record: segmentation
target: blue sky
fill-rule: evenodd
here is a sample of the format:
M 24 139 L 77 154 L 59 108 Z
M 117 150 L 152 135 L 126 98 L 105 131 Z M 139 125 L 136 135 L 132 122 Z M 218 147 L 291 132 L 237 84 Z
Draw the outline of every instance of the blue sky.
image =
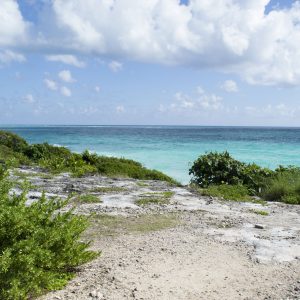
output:
M 24 0 L 20 1 L 2 0 L 0 14 L 0 124 L 134 124 L 215 125 L 243 125 L 300 126 L 300 24 L 300 5 L 298 1 L 236 0 L 196 0 L 179 3 L 175 0 L 139 0 L 138 5 L 132 0 Z

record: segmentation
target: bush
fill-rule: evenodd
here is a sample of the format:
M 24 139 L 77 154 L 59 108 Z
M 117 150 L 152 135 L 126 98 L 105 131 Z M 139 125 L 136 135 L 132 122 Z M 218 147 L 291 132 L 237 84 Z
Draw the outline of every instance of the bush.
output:
M 81 176 L 92 173 L 99 173 L 108 176 L 119 176 L 147 180 L 163 180 L 171 183 L 178 184 L 175 180 L 159 171 L 154 170 L 150 170 L 144 167 L 138 162 L 129 159 L 99 156 L 96 154 L 90 154 L 87 150 L 82 154 L 73 153 L 68 149 L 64 147 L 59 147 L 50 145 L 47 143 L 30 145 L 23 139 L 12 133 L 4 131 L 0 131 L 0 163 L 6 164 L 10 166 L 17 166 L 20 164 L 36 164 L 54 173 L 69 172 L 76 176 Z
M 264 179 L 272 176 L 274 172 L 268 169 L 259 167 L 255 164 L 247 164 L 239 161 L 231 157 L 227 151 L 223 152 L 224 153 L 211 152 L 201 156 L 197 159 L 189 170 L 189 174 L 193 176 L 192 182 L 202 187 L 207 187 L 211 185 L 219 185 L 223 184 L 234 185 L 244 185 L 248 188 L 250 193 L 253 194 L 258 191 L 264 184 Z
M 47 200 L 44 195 L 40 199 L 29 206 L 25 205 L 26 199 L 26 190 L 20 196 L 14 195 L 10 196 L 10 190 L 12 185 L 2 173 L 0 181 L 0 299 L 10 300 L 31 298 L 40 294 L 47 290 L 58 289 L 63 287 L 69 279 L 73 277 L 75 267 L 90 260 L 96 256 L 96 253 L 87 250 L 89 243 L 80 242 L 80 237 L 82 233 L 87 227 L 88 223 L 85 217 L 72 215 L 72 211 L 64 213 L 59 213 L 58 210 L 64 207 L 68 202 L 57 199 Z
M 22 138 L 15 134 L 5 131 L 0 130 L 0 145 L 2 145 L 6 146 L 16 152 L 23 152 L 28 146 L 27 142 Z
M 175 180 L 159 171 L 154 170 L 150 170 L 144 167 L 138 162 L 128 159 L 111 157 L 99 156 L 96 154 L 89 153 L 87 150 L 82 155 L 83 160 L 87 163 L 97 168 L 98 173 L 108 176 L 119 176 L 132 178 L 144 180 L 161 180 L 177 184 Z
M 294 167 L 284 167 L 280 166 L 276 171 L 276 174 L 266 182 L 266 187 L 263 189 L 262 194 L 263 198 L 268 201 L 276 201 L 283 202 L 291 204 L 300 204 L 300 168 Z

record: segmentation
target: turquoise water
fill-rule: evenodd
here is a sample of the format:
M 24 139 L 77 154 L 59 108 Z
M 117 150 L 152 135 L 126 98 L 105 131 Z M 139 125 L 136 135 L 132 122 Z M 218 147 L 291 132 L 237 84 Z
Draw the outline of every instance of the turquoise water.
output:
M 134 159 L 142 163 L 147 167 L 162 171 L 186 184 L 189 180 L 188 170 L 191 164 L 199 155 L 209 151 L 221 151 L 228 150 L 235 158 L 247 162 L 253 162 L 266 167 L 275 168 L 278 164 L 287 165 L 291 164 L 300 166 L 300 128 L 269 128 L 247 127 L 198 127 L 176 126 L 64 126 L 20 127 L 11 126 L 2 128 L 15 132 L 30 142 L 35 143 L 47 142 L 51 144 L 66 146 L 72 151 L 81 152 L 86 149 L 100 154 Z

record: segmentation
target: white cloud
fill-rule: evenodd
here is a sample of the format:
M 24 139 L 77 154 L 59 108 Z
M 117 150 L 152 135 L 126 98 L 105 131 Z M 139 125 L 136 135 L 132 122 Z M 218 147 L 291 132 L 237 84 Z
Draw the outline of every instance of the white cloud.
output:
M 24 21 L 18 5 L 17 1 L 9 0 L 1 0 L 0 19 L 0 47 L 7 47 L 11 46 L 20 45 L 24 43 L 27 38 L 27 33 L 29 29 L 29 23 Z
M 180 92 L 176 92 L 174 102 L 169 106 L 169 110 L 178 111 L 215 111 L 222 110 L 224 107 L 222 103 L 222 98 L 218 96 L 213 93 L 207 93 L 203 88 L 199 87 L 197 89 L 197 94 L 193 97 Z M 162 111 L 160 106 L 159 110 Z
M 285 117 L 292 118 L 295 116 L 296 112 L 299 112 L 300 108 L 300 107 L 294 107 L 296 106 L 290 107 L 285 104 L 281 103 L 276 105 L 269 104 L 265 106 L 261 107 L 249 106 L 245 107 L 245 110 L 247 114 L 252 116 L 259 117 L 276 117 L 274 118 L 281 117 Z
M 55 81 L 49 79 L 45 79 L 44 82 L 47 88 L 51 90 L 55 90 L 54 91 L 58 89 L 57 84 Z
M 116 108 L 116 112 L 119 113 L 124 113 L 125 111 L 125 107 L 122 105 L 118 105 Z
M 86 65 L 83 61 L 77 60 L 79 59 L 75 56 L 73 55 L 47 55 L 46 58 L 48 61 L 57 62 L 61 62 L 65 64 L 71 65 L 76 67 L 81 68 L 85 67 Z
M 109 64 L 109 69 L 110 67 L 111 71 L 116 72 L 121 71 L 123 67 L 122 63 L 121 63 L 117 61 L 111 61 Z
M 190 0 L 188 5 L 179 5 L 179 1 L 169 0 L 136 1 L 128 0 L 111 1 L 85 0 L 53 0 L 53 12 L 58 26 L 68 32 L 67 39 L 69 45 L 78 51 L 103 55 L 114 55 L 135 60 L 168 64 L 177 64 L 192 65 L 199 68 L 204 67 L 211 67 L 228 72 L 236 73 L 252 84 L 300 84 L 300 62 L 298 58 L 300 54 L 300 33 L 299 29 L 300 13 L 300 5 L 298 1 L 294 3 L 292 7 L 287 9 L 275 10 L 266 15 L 264 11 L 270 0 Z M 111 20 L 118 20 L 112 24 Z
M 11 62 L 17 62 L 21 63 L 26 61 L 26 60 L 25 56 L 19 53 L 14 52 L 14 51 L 9 50 L 0 51 L 0 63 L 7 64 Z
M 181 5 L 176 0 L 104 0 L 52 0 L 47 7 L 48 11 L 43 15 L 51 26 L 44 26 L 38 23 L 32 26 L 30 41 L 27 45 L 27 51 L 57 51 L 90 55 L 155 63 L 188 65 L 197 68 L 211 68 L 224 72 L 237 74 L 252 84 L 269 85 L 300 85 L 300 32 L 299 28 L 300 18 L 300 2 L 295 0 L 290 8 L 277 9 L 265 14 L 265 7 L 271 0 L 190 0 L 188 5 Z M 14 50 L 24 48 L 24 41 L 28 40 L 28 25 L 22 17 L 16 1 L 10 0 L 2 0 L 0 14 L 0 47 L 14 46 Z
M 229 93 L 236 92 L 238 92 L 238 87 L 236 82 L 232 80 L 226 80 L 221 86 L 222 89 Z
M 70 89 L 64 86 L 62 86 L 60 90 L 62 95 L 66 97 L 70 97 L 72 94 L 72 93 Z
M 94 86 L 96 87 L 94 89 L 96 93 L 99 93 L 101 90 L 102 89 L 98 86 Z
M 71 72 L 68 70 L 61 70 L 63 71 L 59 72 L 58 77 L 63 81 L 69 83 L 75 82 L 75 80 L 72 76 Z
M 24 98 L 24 102 L 28 103 L 29 104 L 35 103 L 35 100 L 32 94 L 27 94 Z

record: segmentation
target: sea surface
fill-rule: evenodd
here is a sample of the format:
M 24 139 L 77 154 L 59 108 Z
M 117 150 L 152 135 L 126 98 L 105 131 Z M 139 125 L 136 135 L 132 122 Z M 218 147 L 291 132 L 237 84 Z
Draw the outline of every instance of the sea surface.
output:
M 273 168 L 279 165 L 300 165 L 300 128 L 277 128 L 255 127 L 215 127 L 169 126 L 31 126 L 1 126 L 1 128 L 17 133 L 31 143 L 38 143 L 47 142 L 51 144 L 64 146 L 75 152 L 81 152 L 86 149 L 104 155 L 129 158 L 139 161 L 146 167 L 159 170 L 173 177 L 183 183 L 188 183 L 190 179 L 188 171 L 193 161 L 200 155 L 208 151 L 222 151 L 226 150 L 237 159 L 247 162 L 254 162 L 262 166 Z

